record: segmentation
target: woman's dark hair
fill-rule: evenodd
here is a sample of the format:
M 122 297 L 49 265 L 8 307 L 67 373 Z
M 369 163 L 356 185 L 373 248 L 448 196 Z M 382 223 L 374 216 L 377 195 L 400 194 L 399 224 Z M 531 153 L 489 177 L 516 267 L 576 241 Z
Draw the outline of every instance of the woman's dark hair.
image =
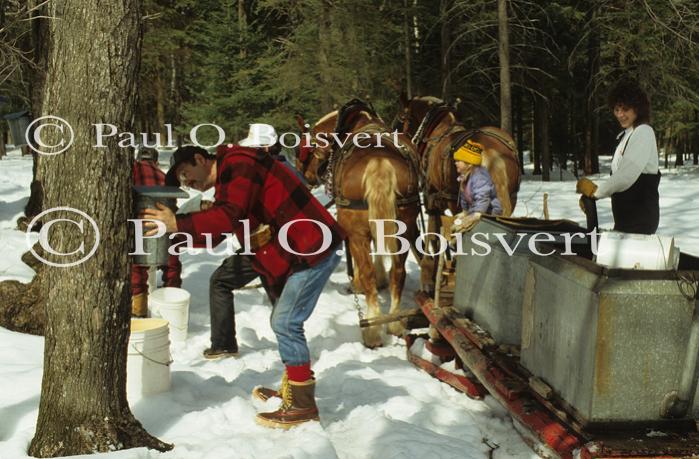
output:
M 649 123 L 650 119 L 650 104 L 648 96 L 635 79 L 624 78 L 619 80 L 609 93 L 608 98 L 608 105 L 611 110 L 620 105 L 627 108 L 631 108 L 635 110 L 637 117 L 634 123 L 634 127 L 645 123 Z

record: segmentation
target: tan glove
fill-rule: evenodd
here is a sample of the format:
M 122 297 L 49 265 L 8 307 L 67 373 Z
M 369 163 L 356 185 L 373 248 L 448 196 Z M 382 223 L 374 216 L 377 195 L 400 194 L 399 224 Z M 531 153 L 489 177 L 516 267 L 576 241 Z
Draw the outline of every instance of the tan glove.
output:
M 462 212 L 457 214 L 453 224 L 451 228 L 452 233 L 458 233 L 468 231 L 476 225 L 480 219 L 482 213 L 476 212 L 470 215 Z
M 594 198 L 594 194 L 598 187 L 594 182 L 585 177 L 578 179 L 576 186 L 576 192 L 588 197 Z

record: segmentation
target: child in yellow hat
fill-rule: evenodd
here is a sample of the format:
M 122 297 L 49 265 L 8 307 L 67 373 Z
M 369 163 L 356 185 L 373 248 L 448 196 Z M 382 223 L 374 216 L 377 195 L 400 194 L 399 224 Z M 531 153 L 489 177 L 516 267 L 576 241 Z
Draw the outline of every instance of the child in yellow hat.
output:
M 501 215 L 504 211 L 496 193 L 496 187 L 487 168 L 482 166 L 484 146 L 470 139 L 453 153 L 453 157 L 459 178 L 458 179 L 461 183 L 459 197 L 459 204 L 466 215 L 478 217 L 483 214 Z

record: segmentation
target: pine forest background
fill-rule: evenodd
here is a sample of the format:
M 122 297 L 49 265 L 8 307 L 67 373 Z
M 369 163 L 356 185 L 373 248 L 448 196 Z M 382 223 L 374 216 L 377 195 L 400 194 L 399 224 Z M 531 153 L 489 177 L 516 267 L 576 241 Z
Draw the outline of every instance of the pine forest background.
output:
M 232 142 L 244 137 L 249 122 L 269 122 L 280 131 L 299 131 L 293 115 L 299 113 L 310 123 L 354 97 L 369 100 L 388 124 L 398 112 L 399 95 L 433 95 L 455 103 L 465 126 L 500 125 L 500 98 L 499 19 L 507 21 L 511 83 L 512 129 L 520 151 L 531 151 L 536 173 L 548 180 L 553 165 L 590 173 L 598 171 L 597 155 L 611 153 L 619 128 L 606 105 L 606 93 L 619 76 L 630 75 L 638 79 L 650 95 L 653 109 L 652 120 L 662 152 L 680 166 L 685 160 L 697 164 L 699 149 L 699 0 L 561 0 L 555 1 L 491 0 L 144 0 L 144 42 L 141 66 L 136 127 L 140 132 L 162 132 L 166 123 L 172 124 L 179 141 L 187 142 L 186 133 L 199 123 L 214 123 L 223 127 Z M 46 1 L 34 0 L 0 0 L 0 39 L 3 64 L 0 73 L 1 114 L 40 106 L 43 74 L 46 70 Z M 506 5 L 507 18 L 498 15 L 498 2 Z

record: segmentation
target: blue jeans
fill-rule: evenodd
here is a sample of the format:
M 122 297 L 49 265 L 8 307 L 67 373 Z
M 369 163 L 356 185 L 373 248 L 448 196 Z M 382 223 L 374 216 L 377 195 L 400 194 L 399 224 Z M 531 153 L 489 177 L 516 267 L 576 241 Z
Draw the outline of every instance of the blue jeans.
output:
M 332 249 L 330 254 L 323 260 L 314 266 L 292 274 L 287 280 L 271 315 L 271 326 L 277 338 L 280 355 L 284 364 L 294 366 L 302 365 L 310 362 L 310 356 L 303 328 L 303 324 L 310 316 L 327 281 L 341 259 Z

